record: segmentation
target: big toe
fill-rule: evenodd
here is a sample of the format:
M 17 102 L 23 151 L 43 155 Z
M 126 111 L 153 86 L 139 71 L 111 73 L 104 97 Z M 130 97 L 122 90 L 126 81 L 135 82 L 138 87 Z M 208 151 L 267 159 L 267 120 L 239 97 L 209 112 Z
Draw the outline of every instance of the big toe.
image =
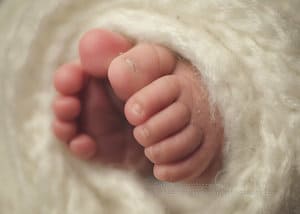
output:
M 112 87 L 114 91 L 119 98 L 123 100 L 127 100 L 130 96 L 150 83 L 158 78 L 173 72 L 176 63 L 176 59 L 173 53 L 168 49 L 158 45 L 150 44 L 138 44 L 127 52 L 115 58 L 111 63 L 109 67 L 108 73 L 108 77 Z
M 128 39 L 117 33 L 116 33 L 101 29 L 93 29 L 84 34 L 80 40 L 79 45 L 79 53 L 82 65 L 86 72 L 96 77 L 106 77 L 108 68 L 113 58 L 117 57 L 121 53 L 125 52 L 131 48 L 132 44 Z

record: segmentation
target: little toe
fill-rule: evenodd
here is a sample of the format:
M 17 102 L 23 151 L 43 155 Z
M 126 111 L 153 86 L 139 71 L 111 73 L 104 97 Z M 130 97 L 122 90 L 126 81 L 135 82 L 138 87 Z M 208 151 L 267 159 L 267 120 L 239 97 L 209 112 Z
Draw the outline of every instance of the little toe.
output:
M 126 52 L 132 46 L 131 42 L 120 34 L 101 29 L 93 29 L 84 34 L 81 39 L 79 43 L 79 53 L 82 65 L 86 72 L 96 77 L 106 77 L 109 65 L 113 59 L 121 53 Z
M 79 64 L 74 63 L 70 63 L 62 66 L 55 72 L 54 79 L 54 84 L 58 92 L 59 92 L 64 95 L 74 95 L 76 94 L 83 88 L 85 79 L 86 78 L 82 68 Z
M 70 150 L 78 157 L 82 159 L 90 159 L 95 156 L 95 155 L 97 151 L 97 145 L 95 141 L 92 138 L 85 134 L 81 134 L 73 139 L 70 143 Z
M 111 84 L 113 89 L 118 97 L 123 100 L 127 100 L 130 96 L 156 79 L 165 75 L 172 73 L 176 63 L 176 60 L 173 53 L 167 49 L 161 46 L 149 44 L 138 44 L 127 52 L 115 58 L 112 62 L 109 68 L 108 75 Z
M 53 104 L 53 109 L 56 116 L 59 120 L 66 121 L 70 121 L 75 119 L 79 116 L 81 108 L 80 102 L 78 98 L 74 96 L 57 96 L 54 101 Z
M 148 147 L 159 142 L 176 133 L 181 131 L 188 124 L 190 120 L 190 112 L 188 108 L 184 104 L 176 102 L 171 105 L 153 116 L 148 120 L 144 123 L 134 129 L 134 137 L 139 143 L 145 147 Z
M 150 161 L 156 164 L 166 164 L 180 161 L 184 159 L 190 155 L 201 145 L 202 141 L 202 134 L 191 125 L 188 125 L 187 127 L 175 134 L 153 145 L 146 148 L 145 150 L 145 154 Z
M 209 184 L 213 182 L 215 178 L 216 180 L 219 173 L 222 167 L 222 161 L 223 157 L 222 156 L 222 146 L 217 153 L 214 158 L 204 172 L 201 174 L 200 175 L 196 173 L 194 174 L 190 177 L 184 180 L 184 182 L 190 183 L 205 184 Z
M 160 180 L 173 182 L 180 181 L 187 179 L 191 177 L 200 177 L 210 164 L 215 156 L 218 149 L 218 144 L 212 141 L 208 141 L 204 139 L 204 140 L 200 147 L 195 150 L 191 155 L 184 159 L 179 161 L 167 164 L 156 164 L 154 167 L 153 172 L 156 178 Z
M 55 119 L 52 124 L 52 128 L 55 135 L 58 139 L 64 142 L 68 142 L 75 137 L 75 136 L 77 132 L 77 124 L 74 122 L 67 122 L 61 121 L 57 119 Z
M 166 75 L 154 81 L 137 92 L 133 96 L 129 98 L 125 105 L 124 109 L 126 118 L 131 124 L 135 126 L 139 125 L 143 123 L 147 120 L 153 115 L 175 102 L 180 95 L 180 86 L 177 78 L 173 75 Z

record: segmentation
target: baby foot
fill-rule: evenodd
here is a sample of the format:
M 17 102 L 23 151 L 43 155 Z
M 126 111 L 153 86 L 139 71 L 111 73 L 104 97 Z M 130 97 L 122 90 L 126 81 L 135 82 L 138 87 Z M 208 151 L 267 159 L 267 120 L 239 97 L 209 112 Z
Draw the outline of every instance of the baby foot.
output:
M 128 40 L 115 33 L 99 30 L 94 30 L 85 34 L 81 40 L 79 46 L 79 53 L 82 59 L 74 62 L 67 63 L 59 68 L 56 72 L 54 78 L 54 84 L 60 95 L 54 100 L 53 107 L 56 118 L 53 123 L 53 130 L 56 136 L 62 141 L 67 143 L 71 151 L 77 156 L 83 159 L 98 159 L 103 163 L 129 168 L 141 171 L 146 173 L 151 170 L 152 165 L 143 154 L 143 147 L 136 143 L 132 133 L 132 128 L 128 123 L 124 116 L 123 109 L 124 104 L 114 95 L 107 79 L 107 75 L 108 67 L 113 58 L 130 49 L 132 45 Z
M 81 63 L 69 63 L 60 68 L 56 73 L 55 82 L 56 88 L 62 95 L 58 97 L 54 103 L 54 110 L 57 118 L 54 124 L 54 131 L 58 138 L 66 142 L 70 142 L 70 149 L 79 156 L 85 158 L 95 157 L 96 152 L 98 158 L 105 162 L 132 165 L 138 161 L 150 166 L 145 159 L 145 155 L 154 164 L 153 173 L 158 179 L 166 181 L 192 181 L 209 182 L 216 174 L 221 164 L 221 151 L 223 139 L 223 130 L 218 112 L 216 112 L 215 120 L 211 120 L 207 91 L 201 84 L 201 80 L 190 64 L 176 59 L 173 53 L 167 49 L 157 45 L 149 44 L 139 44 L 133 47 L 129 41 L 117 34 L 101 30 L 93 30 L 85 35 L 80 43 Z M 125 53 L 119 56 L 121 52 Z
M 201 81 L 199 74 L 189 63 L 177 59 L 171 51 L 158 45 L 150 44 L 138 44 L 127 52 L 122 55 L 115 58 L 110 65 L 108 73 L 109 80 L 116 95 L 121 99 L 126 101 L 125 108 L 125 115 L 130 124 L 134 126 L 134 137 L 145 149 L 145 154 L 154 165 L 153 171 L 156 178 L 166 181 L 190 181 L 209 182 L 216 174 L 221 165 L 221 148 L 223 141 L 223 129 L 220 116 L 216 111 L 214 120 L 212 119 L 208 98 L 208 93 Z

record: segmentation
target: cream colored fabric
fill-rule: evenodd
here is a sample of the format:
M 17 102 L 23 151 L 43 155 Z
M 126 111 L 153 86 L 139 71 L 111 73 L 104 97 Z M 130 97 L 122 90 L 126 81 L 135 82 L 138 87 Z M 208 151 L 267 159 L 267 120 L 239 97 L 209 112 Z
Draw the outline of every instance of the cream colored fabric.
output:
M 300 50 L 299 17 L 300 4 L 299 0 L 221 0 L 110 0 L 67 0 L 63 1 L 57 0 L 5 0 L 0 5 L 0 70 L 0 95 L 1 99 L 0 112 L 0 213 L 19 214 L 43 213 L 47 214 L 146 213 L 204 213 L 209 214 L 300 213 L 300 187 L 299 183 L 300 161 L 299 131 L 300 127 Z M 145 180 L 127 172 L 113 170 L 100 165 L 81 162 L 73 158 L 52 136 L 50 131 L 51 113 L 50 105 L 54 92 L 51 82 L 53 72 L 58 65 L 77 56 L 77 41 L 86 30 L 95 27 L 104 27 L 121 33 L 137 41 L 148 41 L 165 45 L 191 61 L 201 73 L 210 92 L 211 104 L 219 107 L 223 116 L 226 135 L 226 146 L 224 150 L 224 167 L 217 177 L 214 184 L 209 186 L 191 187 Z

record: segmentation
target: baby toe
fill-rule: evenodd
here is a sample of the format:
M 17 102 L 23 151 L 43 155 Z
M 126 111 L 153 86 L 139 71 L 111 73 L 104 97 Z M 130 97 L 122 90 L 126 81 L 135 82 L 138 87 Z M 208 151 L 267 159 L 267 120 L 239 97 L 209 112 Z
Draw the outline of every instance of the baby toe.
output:
M 82 159 L 90 159 L 95 156 L 95 155 L 97 151 L 97 145 L 95 141 L 89 136 L 85 134 L 81 134 L 73 139 L 70 143 L 70 150 L 78 157 Z
M 83 88 L 85 77 L 81 66 L 77 64 L 73 63 L 69 63 L 62 66 L 55 72 L 54 79 L 54 84 L 58 92 L 65 95 L 73 95 L 77 93 Z
M 167 75 L 154 81 L 142 89 L 137 92 L 131 97 L 129 99 L 126 103 L 124 109 L 126 118 L 131 124 L 136 126 L 141 124 L 147 120 L 153 115 L 157 113 L 163 109 L 167 107 L 176 101 L 180 94 L 180 87 L 176 77 L 172 75 Z
M 93 76 L 98 77 L 106 77 L 109 65 L 113 59 L 121 53 L 127 51 L 132 46 L 131 42 L 120 34 L 101 29 L 93 29 L 84 34 L 81 39 L 79 43 L 79 53 L 82 65 L 86 72 Z
M 188 179 L 192 177 L 200 177 L 205 171 L 209 166 L 215 156 L 218 149 L 218 144 L 212 141 L 208 141 L 204 139 L 204 140 L 200 147 L 196 149 L 193 153 L 184 159 L 179 161 L 167 164 L 156 164 L 154 167 L 153 172 L 156 178 L 163 181 L 168 181 L 173 182 L 180 181 Z
M 127 100 L 130 96 L 156 79 L 167 74 L 171 74 L 175 66 L 176 62 L 175 58 L 172 52 L 165 48 L 157 45 L 147 44 L 138 44 L 127 52 L 121 55 L 113 60 L 109 68 L 108 75 L 110 82 L 116 94 L 119 98 L 123 100 Z
M 52 128 L 55 135 L 58 139 L 64 142 L 68 142 L 75 137 L 75 136 L 77 132 L 77 124 L 74 122 L 67 122 L 61 121 L 57 119 L 55 119 L 52 124 Z
M 180 161 L 188 157 L 201 145 L 202 141 L 202 134 L 192 126 L 190 125 L 184 129 L 174 135 L 167 138 L 160 142 L 146 148 L 145 150 L 145 154 L 150 161 L 156 164 L 166 164 Z
M 212 183 L 213 181 L 217 179 L 218 174 L 222 168 L 222 154 L 221 150 L 220 150 L 203 173 L 201 174 L 200 175 L 196 173 L 184 180 L 185 182 L 189 183 L 208 184 Z
M 81 110 L 81 105 L 79 100 L 77 97 L 69 96 L 57 96 L 53 103 L 53 109 L 55 114 L 58 119 L 64 121 L 68 121 L 76 119 L 79 115 Z
M 148 120 L 144 123 L 134 129 L 134 135 L 137 141 L 143 146 L 147 147 L 156 143 L 178 132 L 182 129 L 189 123 L 190 119 L 190 111 L 186 106 L 178 102 L 176 102 L 171 105 L 165 109 L 153 116 Z

